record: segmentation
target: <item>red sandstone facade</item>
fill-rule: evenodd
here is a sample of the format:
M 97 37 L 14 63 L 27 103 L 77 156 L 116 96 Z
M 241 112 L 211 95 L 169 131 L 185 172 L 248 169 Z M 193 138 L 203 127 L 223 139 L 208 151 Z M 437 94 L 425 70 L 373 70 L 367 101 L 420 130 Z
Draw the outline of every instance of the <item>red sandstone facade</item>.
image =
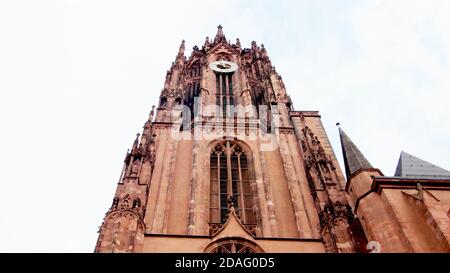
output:
M 282 80 L 273 66 L 264 47 L 252 42 L 251 48 L 242 48 L 238 38 L 234 44 L 227 41 L 220 25 L 213 41 L 207 38 L 202 48 L 195 47 L 189 59 L 184 56 L 184 40 L 167 75 L 157 111 L 152 110 L 143 130 L 126 156 L 119 184 L 111 206 L 100 229 L 95 252 L 354 252 L 450 252 L 449 239 L 450 177 L 423 179 L 396 177 L 384 177 L 380 171 L 372 167 L 341 129 L 341 136 L 348 182 L 344 177 L 322 124 L 319 113 L 315 111 L 295 111 Z

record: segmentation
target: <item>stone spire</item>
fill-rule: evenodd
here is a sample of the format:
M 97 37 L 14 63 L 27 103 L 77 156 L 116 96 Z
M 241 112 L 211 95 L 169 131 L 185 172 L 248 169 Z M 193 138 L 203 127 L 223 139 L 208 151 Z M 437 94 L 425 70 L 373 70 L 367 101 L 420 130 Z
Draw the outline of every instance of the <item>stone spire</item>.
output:
M 369 169 L 373 168 L 372 166 L 360 151 L 358 148 L 351 140 L 343 130 L 339 126 L 339 131 L 343 155 L 347 180 L 348 180 L 350 176 L 360 169 Z
M 220 24 L 218 27 L 218 30 L 214 40 L 214 43 L 217 43 L 223 40 L 226 41 L 226 39 L 222 29 L 222 27 Z

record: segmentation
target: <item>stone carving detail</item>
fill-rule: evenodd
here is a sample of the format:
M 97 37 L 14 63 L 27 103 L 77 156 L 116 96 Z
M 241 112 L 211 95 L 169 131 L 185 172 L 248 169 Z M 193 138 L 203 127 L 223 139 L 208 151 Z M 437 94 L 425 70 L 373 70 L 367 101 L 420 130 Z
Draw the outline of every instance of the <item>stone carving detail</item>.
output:
M 126 194 L 122 201 L 121 205 L 121 209 L 128 209 L 129 207 L 130 195 L 128 194 Z
M 269 101 L 271 104 L 275 104 L 277 101 L 277 99 L 274 93 L 270 93 L 269 100 Z
M 114 197 L 112 205 L 110 209 L 107 213 L 107 215 L 115 211 L 123 211 L 130 210 L 135 212 L 139 217 L 143 217 L 144 212 L 144 208 L 143 208 L 141 199 L 138 197 L 133 199 L 133 201 L 131 204 L 131 198 L 130 194 L 126 194 L 123 198 L 118 197 Z
M 294 129 L 292 128 L 280 128 L 279 131 L 280 134 L 293 135 L 294 133 Z
M 119 198 L 118 197 L 114 197 L 113 200 L 112 207 L 111 205 L 111 210 L 114 210 L 118 208 L 119 200 Z
M 320 140 L 314 134 L 307 125 L 302 131 L 304 137 L 301 139 L 301 143 L 302 149 L 305 155 L 305 168 L 313 173 L 313 166 L 318 175 L 317 179 L 321 179 L 320 184 L 325 184 L 334 187 L 337 185 L 337 175 L 335 172 L 336 168 L 335 167 L 331 156 L 326 154 L 326 152 L 321 144 Z
M 209 235 L 211 236 L 215 236 L 220 230 L 222 226 L 222 224 L 220 224 L 210 223 L 209 226 Z
M 338 201 L 332 203 L 330 200 L 329 203 L 325 204 L 324 208 L 323 209 L 319 214 L 322 228 L 323 226 L 329 225 L 334 226 L 338 218 L 351 219 L 355 217 L 351 208 L 348 204 L 344 205 L 344 204 Z
M 238 200 L 236 196 L 232 195 L 231 197 L 230 195 L 227 201 L 227 205 L 228 203 L 229 208 L 233 208 L 237 207 Z
M 136 198 L 133 202 L 132 210 L 133 209 L 139 209 L 141 206 L 141 200 L 138 198 Z
M 286 103 L 284 104 L 291 102 L 291 100 L 290 96 L 288 96 L 285 92 L 284 94 L 278 93 L 277 96 L 277 101 L 282 103 Z
M 256 225 L 244 225 L 245 229 L 251 234 L 256 237 Z
M 336 169 L 331 156 L 327 154 L 319 139 L 307 125 L 302 130 L 302 132 L 299 137 L 304 157 L 304 164 L 307 171 L 307 178 L 315 200 L 317 207 L 321 208 L 319 212 L 319 217 L 322 236 L 327 250 L 327 252 L 351 252 L 361 249 L 361 244 L 367 240 L 357 219 L 355 219 L 352 209 L 348 204 L 344 197 L 341 196 Z M 322 191 L 321 195 L 315 192 Z
M 165 90 L 164 88 L 161 94 L 162 97 L 173 98 L 183 97 L 184 93 L 185 92 L 181 89 L 170 89 L 166 88 Z
M 210 253 L 261 253 L 263 252 L 261 248 L 253 243 L 249 241 L 245 240 L 239 240 L 233 239 L 231 240 L 225 239 L 218 242 L 213 243 L 212 245 L 205 250 L 205 252 Z
M 116 210 L 108 215 L 105 219 L 100 230 L 100 234 L 95 251 L 98 252 L 114 252 L 112 253 L 121 252 L 134 252 L 134 249 L 138 248 L 143 244 L 142 239 L 145 229 L 145 225 L 141 217 L 130 211 Z
M 138 175 L 140 168 L 140 160 L 138 159 L 136 159 L 133 163 L 131 170 L 131 175 Z
M 214 236 L 222 229 L 223 225 L 224 224 L 210 223 L 209 226 L 209 234 L 210 236 Z M 256 237 L 256 225 L 251 225 L 243 224 L 243 226 L 247 232 L 249 232 L 251 235 Z

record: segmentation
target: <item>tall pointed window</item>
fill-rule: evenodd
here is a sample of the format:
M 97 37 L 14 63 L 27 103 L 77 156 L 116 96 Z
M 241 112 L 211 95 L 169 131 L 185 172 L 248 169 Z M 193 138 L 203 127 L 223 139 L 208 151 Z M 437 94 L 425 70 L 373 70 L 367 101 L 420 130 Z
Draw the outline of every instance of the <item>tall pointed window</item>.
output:
M 216 73 L 216 105 L 222 107 L 222 112 L 219 112 L 218 115 L 226 117 L 233 116 L 234 110 L 234 105 L 235 103 L 233 89 L 233 83 L 232 79 L 233 77 L 233 73 Z
M 210 224 L 221 224 L 225 222 L 228 214 L 228 201 L 232 196 L 236 202 L 234 205 L 237 213 L 245 225 L 255 225 L 256 221 L 253 209 L 253 196 L 250 183 L 248 158 L 241 147 L 236 142 L 226 141 L 216 145 L 211 152 L 210 165 Z

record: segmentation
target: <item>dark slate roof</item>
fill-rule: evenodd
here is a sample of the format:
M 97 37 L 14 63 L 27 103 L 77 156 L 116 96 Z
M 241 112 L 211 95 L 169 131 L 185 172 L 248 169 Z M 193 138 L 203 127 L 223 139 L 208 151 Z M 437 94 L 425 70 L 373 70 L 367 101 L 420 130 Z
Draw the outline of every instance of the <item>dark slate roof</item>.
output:
M 360 151 L 343 130 L 339 128 L 340 137 L 342 149 L 344 160 L 346 175 L 348 180 L 350 176 L 360 169 L 365 168 L 373 168 L 372 166 Z
M 415 178 L 432 179 L 450 179 L 450 172 L 444 169 L 423 160 L 413 156 L 403 151 L 402 150 L 400 156 L 396 170 L 394 176 L 399 177 Z

